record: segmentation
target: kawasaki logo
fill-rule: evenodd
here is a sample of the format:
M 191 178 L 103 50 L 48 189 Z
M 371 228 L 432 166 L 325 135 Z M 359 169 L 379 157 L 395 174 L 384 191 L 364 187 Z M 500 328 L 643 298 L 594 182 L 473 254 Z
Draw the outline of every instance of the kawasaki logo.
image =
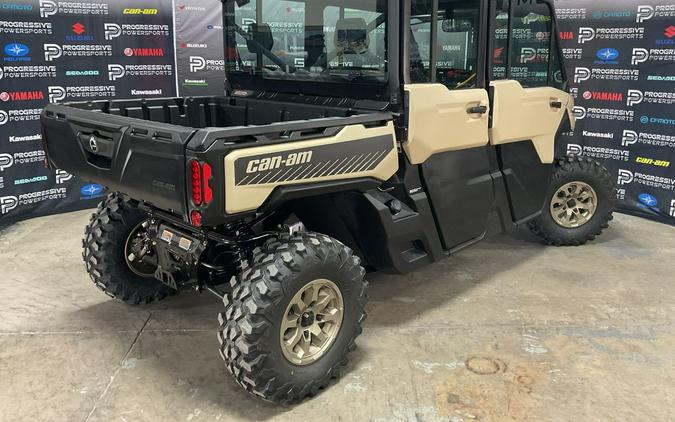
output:
M 283 166 L 289 167 L 304 164 L 311 162 L 312 156 L 312 151 L 305 151 L 301 152 L 288 154 L 285 158 L 282 155 L 260 159 L 253 159 L 249 161 L 246 167 L 246 173 L 248 174 L 271 170 L 277 169 Z

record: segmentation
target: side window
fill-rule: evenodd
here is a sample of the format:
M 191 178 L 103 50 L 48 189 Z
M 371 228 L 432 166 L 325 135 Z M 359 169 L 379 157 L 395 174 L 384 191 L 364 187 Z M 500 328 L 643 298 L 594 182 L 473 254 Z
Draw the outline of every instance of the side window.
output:
M 411 4 L 410 39 L 410 70 L 411 82 L 417 83 L 430 82 L 442 83 L 450 89 L 472 88 L 476 86 L 480 13 L 480 2 L 472 1 L 444 0 L 438 0 L 438 10 L 435 24 L 436 28 L 436 38 L 432 40 L 433 1 L 428 0 L 412 0 Z
M 495 31 L 492 39 L 493 53 L 490 80 L 506 79 L 507 75 L 508 52 L 509 18 L 509 0 L 497 1 L 494 18 L 494 23 Z
M 525 5 L 515 5 L 513 17 L 510 56 L 510 70 L 511 78 L 520 82 L 525 87 L 539 87 L 548 85 L 549 58 L 552 32 L 552 21 L 548 5 L 541 3 L 533 3 Z
M 444 84 L 450 89 L 471 88 L 476 86 L 479 26 L 480 20 L 480 1 L 461 2 L 449 0 L 440 0 L 438 11 L 438 30 L 435 46 L 437 52 L 436 65 L 437 82 Z

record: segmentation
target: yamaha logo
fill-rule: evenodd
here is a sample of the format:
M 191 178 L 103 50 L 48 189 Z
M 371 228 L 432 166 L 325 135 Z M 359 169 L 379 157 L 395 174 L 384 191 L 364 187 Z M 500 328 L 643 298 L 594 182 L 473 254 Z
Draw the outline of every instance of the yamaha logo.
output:
M 96 137 L 95 135 L 91 135 L 91 136 L 89 140 L 89 146 L 92 152 L 97 153 L 99 149 Z

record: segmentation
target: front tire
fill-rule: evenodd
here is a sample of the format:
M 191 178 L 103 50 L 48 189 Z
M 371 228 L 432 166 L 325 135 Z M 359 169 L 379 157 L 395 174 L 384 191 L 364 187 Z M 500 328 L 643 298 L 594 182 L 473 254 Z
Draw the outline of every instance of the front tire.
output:
M 557 161 L 542 214 L 528 224 L 529 228 L 549 245 L 562 246 L 579 246 L 595 239 L 609 224 L 612 219 L 616 200 L 615 186 L 610 173 L 599 163 L 589 158 L 578 156 L 569 156 Z
M 100 203 L 98 209 L 92 216 L 89 224 L 85 230 L 85 237 L 83 241 L 83 257 L 87 271 L 97 287 L 109 296 L 133 305 L 144 304 L 161 300 L 176 292 L 154 278 L 152 265 L 130 265 L 127 255 L 127 245 L 133 232 L 147 219 L 147 215 L 141 211 L 124 197 L 116 193 L 111 193 L 105 200 Z
M 277 403 L 290 404 L 315 395 L 329 384 L 330 380 L 338 377 L 347 360 L 347 354 L 355 348 L 355 339 L 362 332 L 361 324 L 366 316 L 364 308 L 367 301 L 365 271 L 351 249 L 334 239 L 320 234 L 304 233 L 295 236 L 283 235 L 255 250 L 250 266 L 242 272 L 233 286 L 233 291 L 225 299 L 225 312 L 219 315 L 221 329 L 219 333 L 220 351 L 228 369 L 240 385 L 248 392 Z M 307 339 L 303 337 L 293 346 L 297 327 L 303 332 L 309 332 Z

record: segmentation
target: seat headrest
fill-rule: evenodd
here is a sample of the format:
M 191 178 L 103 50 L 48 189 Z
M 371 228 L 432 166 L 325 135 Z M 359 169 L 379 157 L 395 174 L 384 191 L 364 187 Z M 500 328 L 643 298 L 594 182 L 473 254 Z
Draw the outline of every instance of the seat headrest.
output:
M 369 42 L 368 25 L 364 18 L 345 18 L 337 21 L 335 32 L 335 43 L 336 49 L 344 54 L 360 54 L 368 50 L 369 46 Z

